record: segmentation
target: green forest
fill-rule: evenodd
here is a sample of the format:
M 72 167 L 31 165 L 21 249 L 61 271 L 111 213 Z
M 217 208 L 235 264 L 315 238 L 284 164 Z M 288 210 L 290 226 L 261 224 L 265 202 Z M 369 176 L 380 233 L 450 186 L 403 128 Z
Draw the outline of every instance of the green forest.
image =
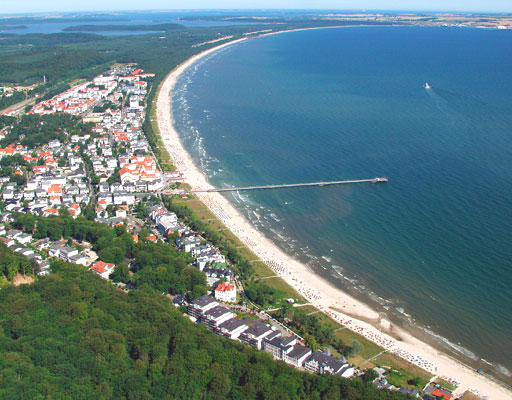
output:
M 25 92 L 20 91 L 19 92 L 15 92 L 10 96 L 8 96 L 4 95 L 0 96 L 0 110 L 6 109 L 7 108 L 13 104 L 15 104 L 25 100 L 26 96 Z
M 54 266 L 54 273 L 29 285 L 4 288 L 0 292 L 0 398 L 6 399 L 206 399 L 401 399 L 405 396 L 387 391 L 380 391 L 358 379 L 348 380 L 328 375 L 315 375 L 301 372 L 280 362 L 275 362 L 269 354 L 214 335 L 202 326 L 193 324 L 171 305 L 169 300 L 144 290 L 123 292 L 81 267 L 57 261 Z
M 180 294 L 186 294 L 190 300 L 206 294 L 206 276 L 196 268 L 189 265 L 192 260 L 187 253 L 178 252 L 173 247 L 163 243 L 154 243 L 144 239 L 150 234 L 149 230 L 143 228 L 140 233 L 140 240 L 136 243 L 131 235 L 127 233 L 123 226 L 112 227 L 82 218 L 72 219 L 64 208 L 60 216 L 36 217 L 29 213 L 22 213 L 16 214 L 13 226 L 33 235 L 35 239 L 49 238 L 55 241 L 62 240 L 77 247 L 82 247 L 81 244 L 90 243 L 102 261 L 116 265 L 112 278 L 116 282 L 128 283 L 137 288 L 143 288 L 161 293 Z M 9 280 L 14 276 L 11 270 L 4 268 L 4 274 Z M 132 263 L 131 273 L 127 266 Z M 25 273 L 19 266 L 19 271 Z
M 0 242 L 0 270 L 2 275 L 9 281 L 13 280 L 17 273 L 28 274 L 33 272 L 34 265 L 26 258 L 23 255 L 15 253 L 6 247 L 4 243 Z M 1 283 L 5 283 L 3 277 L 0 281 Z
M 46 144 L 55 139 L 58 139 L 65 144 L 68 140 L 68 136 L 75 134 L 79 135 L 90 134 L 91 123 L 86 124 L 79 122 L 79 118 L 68 114 L 60 113 L 44 115 L 43 116 L 35 114 L 25 115 L 13 122 L 11 130 L 0 142 L 0 146 L 6 146 L 12 143 L 26 145 L 32 148 L 38 146 Z

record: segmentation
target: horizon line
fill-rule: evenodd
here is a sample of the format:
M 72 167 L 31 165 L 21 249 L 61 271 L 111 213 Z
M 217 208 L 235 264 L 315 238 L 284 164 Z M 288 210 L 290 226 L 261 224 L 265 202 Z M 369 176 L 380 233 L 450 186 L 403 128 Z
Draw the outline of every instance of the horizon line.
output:
M 352 13 L 357 12 L 369 14 L 374 13 L 413 13 L 444 14 L 448 13 L 459 14 L 512 15 L 512 11 L 479 11 L 475 10 L 471 11 L 467 10 L 463 11 L 459 10 L 441 10 L 419 9 L 415 10 L 409 9 L 369 9 L 349 8 L 345 9 L 331 8 L 200 8 L 202 9 L 193 8 L 191 9 L 116 9 L 94 10 L 55 11 L 16 12 L 4 13 L 0 13 L 0 17 L 12 17 L 21 16 L 61 14 L 76 14 L 89 13 L 93 14 L 108 13 L 132 13 L 153 12 L 157 13 L 174 12 L 186 12 L 190 13 L 213 12 L 215 11 L 220 12 L 279 12 L 287 11 L 304 12 L 345 12 Z

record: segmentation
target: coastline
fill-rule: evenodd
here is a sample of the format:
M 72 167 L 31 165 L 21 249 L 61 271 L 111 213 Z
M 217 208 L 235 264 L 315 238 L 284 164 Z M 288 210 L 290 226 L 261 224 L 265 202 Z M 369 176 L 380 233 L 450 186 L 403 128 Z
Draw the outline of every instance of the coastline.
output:
M 383 329 L 390 327 L 389 321 L 380 319 L 379 314 L 363 303 L 355 299 L 316 275 L 306 266 L 286 254 L 273 243 L 254 228 L 234 207 L 228 200 L 218 193 L 197 193 L 198 198 L 249 248 L 273 270 L 312 304 L 353 331 L 364 336 L 383 347 L 390 352 L 410 361 L 435 375 L 449 377 L 461 383 L 455 393 L 459 395 L 474 388 L 491 399 L 512 399 L 512 393 L 433 347 L 422 342 L 404 330 L 393 327 L 394 336 L 398 335 L 402 340 L 398 340 L 376 328 L 372 323 Z M 190 58 L 170 72 L 162 82 L 157 97 L 156 111 L 161 138 L 176 167 L 185 176 L 185 182 L 194 188 L 208 189 L 214 187 L 207 182 L 205 175 L 194 164 L 191 158 L 184 148 L 173 125 L 170 94 L 181 74 L 198 60 L 220 49 L 248 39 L 242 38 L 204 51 Z M 267 35 L 288 32 L 271 32 Z

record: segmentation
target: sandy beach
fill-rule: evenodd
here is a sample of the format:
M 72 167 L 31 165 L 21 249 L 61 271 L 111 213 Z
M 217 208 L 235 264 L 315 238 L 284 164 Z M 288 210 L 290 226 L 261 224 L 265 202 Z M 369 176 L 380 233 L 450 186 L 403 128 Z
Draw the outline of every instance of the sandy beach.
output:
M 378 313 L 365 304 L 355 299 L 313 273 L 308 267 L 289 256 L 259 232 L 219 193 L 197 193 L 200 200 L 245 244 L 267 265 L 307 299 L 312 304 L 353 331 L 362 335 L 385 348 L 389 352 L 397 355 L 444 379 L 456 381 L 460 384 L 454 395 L 460 395 L 467 390 L 494 400 L 512 399 L 512 393 L 504 388 L 429 345 L 422 342 L 403 330 L 393 327 L 393 337 L 383 332 L 390 327 L 389 321 L 382 320 Z M 248 39 L 244 38 L 226 43 L 205 51 L 189 59 L 170 72 L 161 84 L 157 99 L 157 115 L 160 134 L 177 170 L 183 174 L 186 182 L 194 189 L 207 189 L 214 187 L 208 183 L 204 174 L 197 168 L 184 148 L 174 127 L 171 106 L 171 94 L 176 83 L 182 73 L 200 59 L 220 49 Z M 394 339 L 398 335 L 402 340 Z

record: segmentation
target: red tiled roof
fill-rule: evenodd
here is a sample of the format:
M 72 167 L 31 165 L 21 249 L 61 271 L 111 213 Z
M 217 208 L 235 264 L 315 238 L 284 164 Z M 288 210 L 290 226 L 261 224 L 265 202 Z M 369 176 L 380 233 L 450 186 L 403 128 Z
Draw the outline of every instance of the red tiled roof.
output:
M 110 263 L 106 263 L 102 261 L 99 261 L 90 267 L 90 269 L 95 271 L 101 274 L 108 271 L 108 270 L 113 268 L 115 265 Z
M 452 396 L 446 393 L 441 392 L 440 390 L 436 388 L 431 394 L 437 397 L 441 397 L 445 399 L 445 400 L 449 400 L 453 397 Z
M 62 192 L 61 185 L 59 184 L 52 184 L 48 190 L 49 193 L 60 193 Z
M 230 291 L 234 289 L 234 286 L 231 284 L 225 282 L 221 282 L 217 287 L 215 290 L 221 292 Z

